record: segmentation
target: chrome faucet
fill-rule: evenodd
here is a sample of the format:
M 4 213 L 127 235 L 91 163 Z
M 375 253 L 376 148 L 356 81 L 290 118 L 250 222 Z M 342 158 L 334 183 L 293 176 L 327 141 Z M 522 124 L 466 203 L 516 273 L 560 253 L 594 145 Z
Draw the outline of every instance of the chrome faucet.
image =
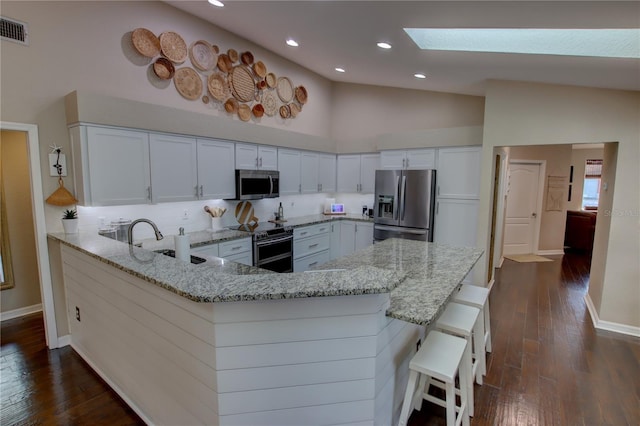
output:
M 137 219 L 133 221 L 130 225 L 128 229 L 128 244 L 131 245 L 133 244 L 133 226 L 140 222 L 145 222 L 149 224 L 153 227 L 157 241 L 163 239 L 163 235 L 155 224 L 155 223 L 148 219 L 142 218 L 141 219 Z

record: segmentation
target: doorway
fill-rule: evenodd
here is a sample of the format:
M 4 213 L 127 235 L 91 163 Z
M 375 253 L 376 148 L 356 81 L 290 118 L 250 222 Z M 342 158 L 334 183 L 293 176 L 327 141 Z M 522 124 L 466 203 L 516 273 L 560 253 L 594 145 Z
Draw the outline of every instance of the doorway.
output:
M 545 161 L 511 160 L 509 164 L 509 179 L 507 189 L 506 212 L 504 230 L 503 255 L 516 254 L 535 254 L 538 249 L 538 245 L 540 226 L 540 219 L 542 203 L 542 192 L 544 185 Z
M 58 340 L 54 306 L 52 285 L 47 242 L 47 236 L 42 185 L 42 178 L 39 147 L 38 129 L 36 125 L 30 124 L 7 122 L 0 122 L 0 131 L 12 131 L 20 133 L 26 139 L 26 148 L 28 152 L 27 165 L 30 177 L 30 191 L 31 207 L 37 265 L 37 272 L 40 284 L 39 288 L 44 320 L 45 335 L 48 348 L 57 348 L 59 344 Z

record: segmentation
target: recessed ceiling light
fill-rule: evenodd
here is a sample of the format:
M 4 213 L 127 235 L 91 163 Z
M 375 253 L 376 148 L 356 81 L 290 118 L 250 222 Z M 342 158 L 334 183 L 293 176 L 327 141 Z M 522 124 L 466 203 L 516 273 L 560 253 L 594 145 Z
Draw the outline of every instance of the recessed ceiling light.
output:
M 335 71 L 342 73 L 346 72 L 345 71 L 345 69 L 338 67 L 337 68 L 336 66 Z
M 298 47 L 299 45 L 295 40 L 291 39 L 287 39 L 286 42 L 286 44 L 292 47 Z
M 392 45 L 386 42 L 379 42 L 378 41 L 377 46 L 383 49 L 391 49 Z
M 414 77 L 420 79 L 425 79 L 426 77 L 426 75 L 422 73 L 418 73 L 414 74 Z
M 421 49 L 430 50 L 464 51 L 479 52 L 553 55 L 597 57 L 630 58 L 640 58 L 640 29 L 541 29 L 511 28 L 468 29 L 440 28 L 436 29 L 416 28 L 405 28 L 404 30 Z
M 219 7 L 224 7 L 224 5 L 221 1 L 217 0 L 208 0 L 209 3 L 214 6 Z

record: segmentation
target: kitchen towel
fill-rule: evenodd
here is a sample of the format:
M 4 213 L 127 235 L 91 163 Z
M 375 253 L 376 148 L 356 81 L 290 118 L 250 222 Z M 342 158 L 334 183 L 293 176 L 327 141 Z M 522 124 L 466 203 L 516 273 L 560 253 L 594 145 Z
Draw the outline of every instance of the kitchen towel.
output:
M 190 240 L 189 235 L 174 235 L 175 251 L 175 255 L 176 259 L 188 262 L 190 261 Z

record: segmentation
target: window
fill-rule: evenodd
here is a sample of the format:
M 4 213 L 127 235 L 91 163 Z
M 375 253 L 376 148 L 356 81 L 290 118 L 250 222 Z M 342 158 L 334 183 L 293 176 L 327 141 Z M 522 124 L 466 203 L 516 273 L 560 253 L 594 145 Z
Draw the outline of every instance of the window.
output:
M 602 170 L 602 159 L 586 159 L 584 183 L 582 201 L 582 210 L 597 210 L 598 204 Z

